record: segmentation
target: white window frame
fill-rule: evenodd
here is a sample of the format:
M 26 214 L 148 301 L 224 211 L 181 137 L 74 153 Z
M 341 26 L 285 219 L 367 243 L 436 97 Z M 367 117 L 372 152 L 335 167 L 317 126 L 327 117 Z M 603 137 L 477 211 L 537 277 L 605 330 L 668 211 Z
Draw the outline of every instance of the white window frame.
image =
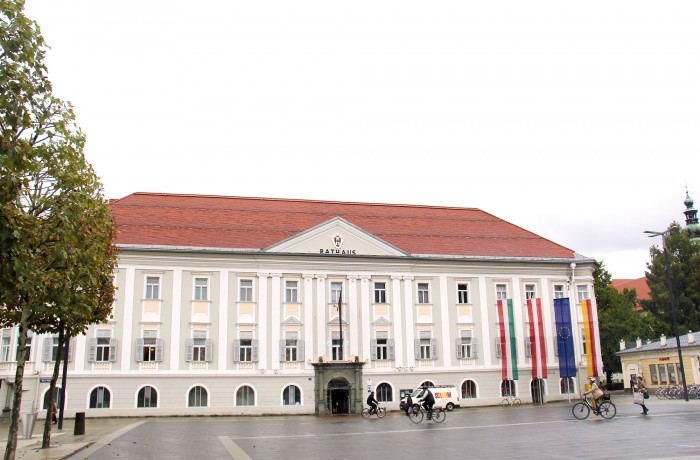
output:
M 374 304 L 383 304 L 387 303 L 387 283 L 384 281 L 375 281 L 373 284 Z
M 239 302 L 253 302 L 254 297 L 253 296 L 254 288 L 254 284 L 253 279 L 247 278 L 243 278 L 239 280 Z
M 497 283 L 495 286 L 496 298 L 497 302 L 499 300 L 507 300 L 508 298 L 508 293 L 507 284 L 503 283 Z
M 554 299 L 564 298 L 566 297 L 564 284 L 554 284 L 553 289 Z
M 193 297 L 195 301 L 209 301 L 209 284 L 210 280 L 206 277 L 195 277 L 193 281 Z
M 330 293 L 330 299 L 332 304 L 337 304 L 340 299 L 340 294 L 343 289 L 343 282 L 336 281 L 332 281 L 329 285 Z
M 161 289 L 162 277 L 159 275 L 145 275 L 144 284 L 144 299 L 149 300 L 161 300 Z
M 418 282 L 417 285 L 417 304 L 430 304 L 430 283 L 426 282 Z
M 285 280 L 285 303 L 299 303 L 299 281 L 295 280 Z
M 0 362 L 10 362 L 10 355 L 12 343 L 11 339 L 12 337 L 12 329 L 7 328 L 2 330 L 0 341 Z
M 588 285 L 577 285 L 577 300 L 580 305 L 581 301 L 590 299 L 590 296 L 589 289 Z
M 526 300 L 532 300 L 536 298 L 537 297 L 536 284 L 529 284 L 529 283 L 524 285 L 525 297 Z
M 457 292 L 457 304 L 470 304 L 470 288 L 469 283 L 465 282 L 458 282 L 456 286 Z M 462 286 L 465 289 L 461 289 Z

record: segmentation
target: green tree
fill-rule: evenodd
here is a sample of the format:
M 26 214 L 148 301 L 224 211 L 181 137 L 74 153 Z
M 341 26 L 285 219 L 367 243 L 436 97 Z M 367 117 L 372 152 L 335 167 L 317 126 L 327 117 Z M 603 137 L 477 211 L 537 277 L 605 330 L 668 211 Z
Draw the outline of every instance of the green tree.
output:
M 612 373 L 621 371 L 621 363 L 617 354 L 620 340 L 628 341 L 640 337 L 649 336 L 653 329 L 651 319 L 647 316 L 634 310 L 637 303 L 637 295 L 636 290 L 625 290 L 621 293 L 611 285 L 612 275 L 606 270 L 601 262 L 594 272 L 594 287 L 598 312 L 599 330 L 601 341 L 601 353 L 603 361 L 603 367 L 608 384 L 612 384 Z
M 647 265 L 646 279 L 650 289 L 650 299 L 642 302 L 643 307 L 653 316 L 657 324 L 657 334 L 677 335 L 672 326 L 672 316 L 671 299 L 668 288 L 666 266 L 666 258 L 663 248 L 665 243 L 668 257 L 669 274 L 671 279 L 677 312 L 677 321 L 680 334 L 700 330 L 700 242 L 690 238 L 689 233 L 677 223 L 672 223 L 660 247 L 655 245 L 650 248 L 650 261 Z
M 112 276 L 116 263 L 116 252 L 112 244 L 115 230 L 99 180 L 83 156 L 84 136 L 75 124 L 75 118 L 70 105 L 53 96 L 44 63 L 45 44 L 37 24 L 23 15 L 24 2 L 0 0 L 0 130 L 2 137 L 0 144 L 0 327 L 18 326 L 18 354 L 10 428 L 4 459 L 15 457 L 19 414 L 21 406 L 27 332 L 54 332 L 68 338 L 84 331 L 89 324 L 104 320 L 109 313 L 114 293 Z

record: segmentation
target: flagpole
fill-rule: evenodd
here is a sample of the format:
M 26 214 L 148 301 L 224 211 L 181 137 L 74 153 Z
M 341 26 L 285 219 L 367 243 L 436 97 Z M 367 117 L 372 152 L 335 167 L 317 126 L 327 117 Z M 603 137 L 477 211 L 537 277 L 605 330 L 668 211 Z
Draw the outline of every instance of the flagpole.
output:
M 340 341 L 340 347 L 339 349 L 340 353 L 340 357 L 339 355 L 340 360 L 344 360 L 343 345 L 343 331 L 342 308 L 342 288 L 341 288 L 338 301 L 339 317 L 339 327 L 340 335 L 339 333 Z

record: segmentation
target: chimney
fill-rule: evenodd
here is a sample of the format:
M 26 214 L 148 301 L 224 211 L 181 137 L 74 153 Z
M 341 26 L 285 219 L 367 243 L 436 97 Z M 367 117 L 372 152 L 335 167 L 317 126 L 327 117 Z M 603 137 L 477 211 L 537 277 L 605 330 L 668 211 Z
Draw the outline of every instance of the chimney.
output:
M 688 335 L 688 343 L 690 344 L 695 342 L 695 337 L 691 330 L 690 332 L 689 330 Z
M 636 348 L 641 348 L 642 346 L 642 340 L 638 337 L 636 340 Z
M 667 339 L 665 335 L 663 333 L 660 337 L 660 345 L 662 346 L 666 346 L 667 344 Z
M 646 344 L 649 345 L 652 343 L 651 339 L 647 339 Z
M 620 345 L 619 343 L 620 351 L 622 351 L 626 349 L 626 344 L 624 340 L 620 340 Z

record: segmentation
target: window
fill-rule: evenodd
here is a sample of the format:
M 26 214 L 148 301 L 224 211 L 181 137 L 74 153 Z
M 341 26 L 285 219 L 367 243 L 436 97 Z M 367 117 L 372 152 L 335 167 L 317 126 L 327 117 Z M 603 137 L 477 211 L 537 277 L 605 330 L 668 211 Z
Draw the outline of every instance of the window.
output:
M 0 362 L 8 362 L 10 357 L 11 335 L 11 329 L 3 329 L 0 341 Z
M 662 364 L 658 365 L 660 384 L 663 385 L 667 385 L 668 383 L 666 371 L 666 366 Z
M 158 338 L 157 337 L 157 330 L 143 330 L 142 337 L 137 340 L 137 361 L 142 362 L 158 362 L 162 361 L 163 347 L 163 340 Z
M 437 339 L 431 338 L 431 331 L 420 331 L 419 339 L 416 340 L 416 347 L 415 351 L 416 359 L 438 359 Z
M 88 361 L 93 362 L 112 362 L 116 361 L 116 339 L 111 339 L 111 330 L 99 329 L 95 331 L 96 337 L 89 340 L 88 345 Z
M 208 295 L 209 279 L 207 278 L 194 278 L 194 300 L 201 301 L 208 301 L 209 299 Z
M 457 286 L 457 298 L 458 298 L 457 302 L 460 304 L 468 304 L 470 303 L 469 296 L 469 285 L 465 283 L 458 283 Z
M 343 360 L 343 355 L 345 351 L 344 349 L 341 355 L 341 348 L 340 331 L 332 331 L 332 342 L 331 346 L 332 346 L 331 355 L 332 353 L 331 359 L 334 361 L 338 361 Z
M 339 301 L 341 296 L 342 288 L 342 282 L 331 282 L 331 303 L 337 304 Z
M 157 391 L 153 387 L 149 386 L 145 386 L 139 390 L 137 398 L 137 407 L 140 408 L 158 407 L 157 400 Z
M 472 337 L 472 330 L 461 330 L 460 333 L 460 337 L 457 341 L 457 355 L 458 359 L 468 359 L 475 358 L 473 338 Z
M 287 406 L 288 405 L 301 405 L 301 392 L 299 388 L 295 385 L 289 385 L 284 389 L 283 394 L 283 405 Z
M 106 387 L 100 386 L 92 390 L 90 394 L 89 408 L 110 408 L 110 403 L 111 395 L 109 390 Z
M 676 379 L 676 374 L 675 369 L 676 371 L 676 365 L 673 363 L 667 365 L 668 370 L 669 384 L 676 384 L 678 383 Z
M 255 406 L 255 394 L 253 389 L 249 386 L 245 385 L 245 386 L 240 387 L 236 393 L 236 406 Z
M 280 343 L 280 360 L 288 362 L 304 361 L 304 342 L 298 339 L 298 332 L 294 331 L 285 331 L 285 338 Z
M 587 347 L 585 331 L 584 328 L 580 328 L 580 333 L 582 344 L 582 356 L 586 355 L 587 351 Z
M 192 333 L 193 338 L 186 341 L 186 361 L 191 362 L 210 362 L 212 359 L 212 341 L 207 338 L 207 330 L 193 330 Z
M 59 340 L 58 336 L 45 337 L 43 341 L 42 358 L 42 362 L 55 362 L 58 357 L 58 361 L 63 359 L 63 353 L 60 357 L 58 356 Z M 70 345 L 68 349 L 68 361 L 72 361 L 72 356 L 74 344 L 72 339 Z M 64 345 L 63 352 L 65 352 L 65 343 Z
M 388 346 L 387 341 L 389 340 L 385 338 L 383 339 L 376 339 L 376 360 L 388 360 Z
M 29 361 L 31 356 L 31 348 L 33 335 L 34 335 L 32 331 L 28 331 L 27 334 L 25 345 L 25 361 Z M 19 343 L 19 336 L 17 339 L 17 343 L 16 360 L 19 361 L 20 354 Z
M 380 402 L 389 402 L 393 401 L 393 391 L 391 386 L 387 383 L 382 383 L 377 386 L 376 393 L 376 399 Z
M 154 276 L 146 276 L 145 294 L 145 298 L 149 300 L 156 300 L 160 299 L 160 277 Z
M 472 380 L 467 380 L 463 382 L 461 388 L 462 398 L 469 399 L 477 398 L 477 394 L 476 383 Z
M 554 297 L 555 299 L 564 298 L 565 296 L 564 289 L 564 285 L 558 284 L 554 286 Z
M 575 390 L 574 378 L 570 377 L 566 377 L 568 378 L 561 378 L 560 381 L 560 394 L 573 394 Z
M 418 283 L 417 287 L 418 293 L 418 303 L 422 304 L 426 304 L 430 303 L 429 292 L 429 284 L 427 283 Z
M 579 303 L 583 300 L 585 300 L 589 299 L 588 287 L 586 286 L 579 286 L 581 285 L 577 286 L 577 295 L 578 303 Z
M 285 303 L 298 303 L 298 281 L 285 281 Z
M 242 302 L 253 302 L 253 281 L 249 279 L 241 279 L 239 284 L 240 288 L 240 295 L 239 300 Z
M 386 303 L 386 282 L 374 282 L 374 303 Z
M 188 407 L 208 407 L 208 392 L 204 387 L 200 386 L 195 386 L 189 391 L 188 398 Z
M 649 368 L 650 372 L 650 374 L 651 384 L 656 385 L 659 383 L 658 375 L 657 371 L 657 367 L 655 364 L 651 364 Z
M 233 352 L 234 362 L 257 362 L 258 358 L 257 347 L 257 340 L 253 340 L 253 331 L 241 331 L 238 340 L 234 341 L 234 347 Z
M 501 389 L 501 395 L 502 397 L 509 396 L 517 396 L 515 382 L 512 380 L 503 380 L 500 387 Z
M 507 288 L 506 284 L 496 284 L 496 300 L 507 300 Z
M 536 289 L 534 284 L 526 284 L 525 287 L 525 296 L 526 300 L 536 299 Z

